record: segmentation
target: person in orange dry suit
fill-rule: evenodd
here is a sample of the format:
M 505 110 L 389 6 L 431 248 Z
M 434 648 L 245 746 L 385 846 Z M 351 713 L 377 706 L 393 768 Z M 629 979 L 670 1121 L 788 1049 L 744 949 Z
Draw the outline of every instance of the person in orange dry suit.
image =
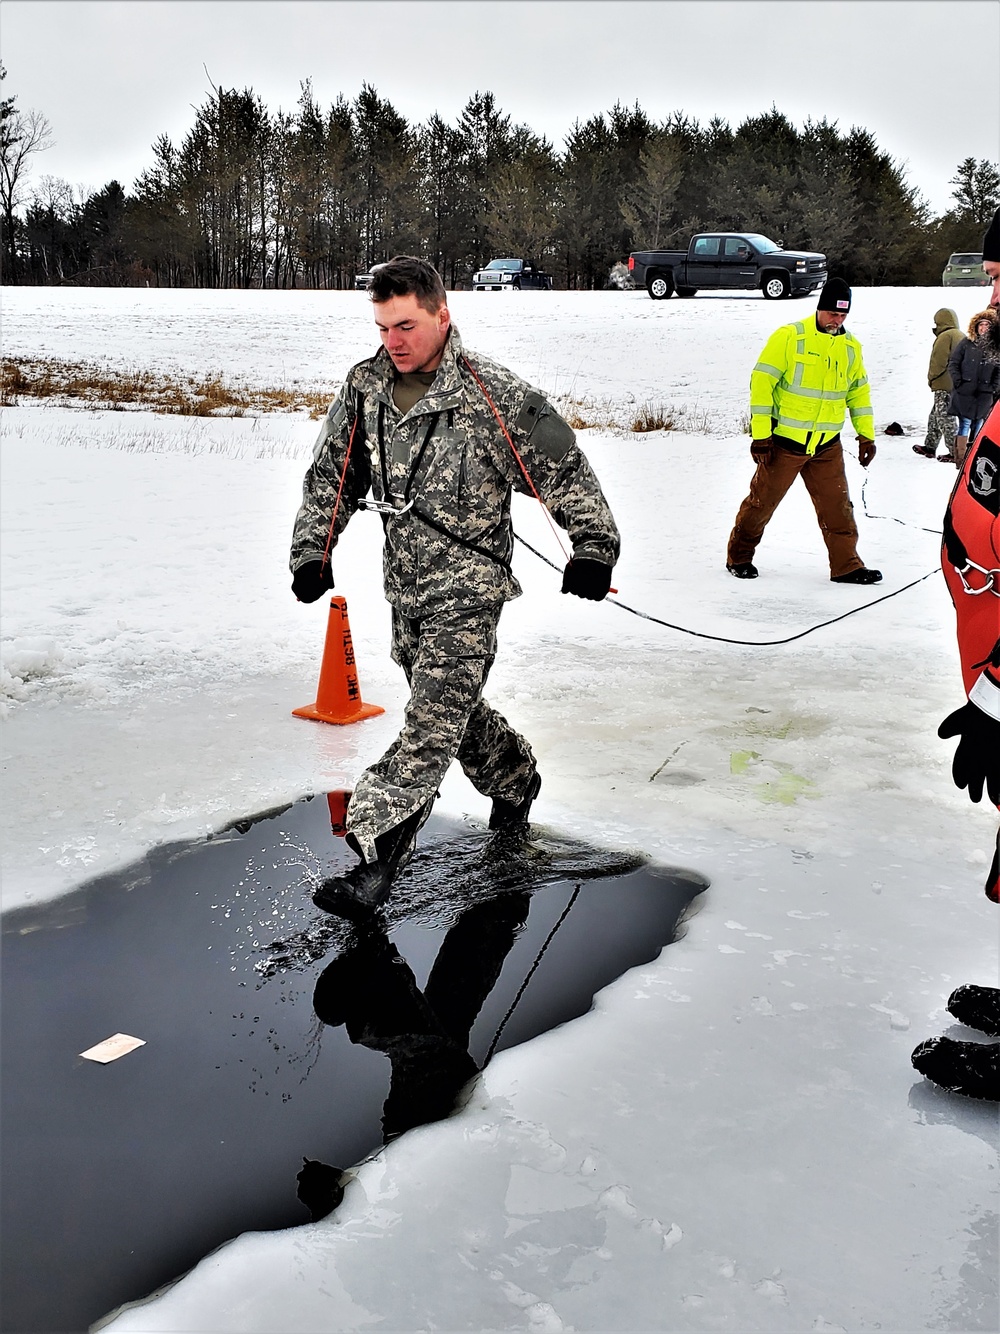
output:
M 952 766 L 954 782 L 978 803 L 985 787 L 989 800 L 1000 807 L 1000 404 L 996 405 L 967 453 L 945 514 L 942 550 L 942 568 L 956 610 L 958 643 L 967 702 L 940 724 L 939 736 L 959 738 Z M 912 1052 L 912 1064 L 924 1076 L 953 1092 L 995 1101 L 1000 1100 L 1000 1044 L 960 1041 L 942 1036 L 926 1040 Z M 993 1037 L 1000 1037 L 1000 988 L 967 984 L 953 991 L 946 1008 L 958 1020 Z M 983 239 L 984 268 L 993 281 L 991 305 L 1000 308 L 1000 209 Z M 984 892 L 994 902 L 1000 902 L 1000 832 Z

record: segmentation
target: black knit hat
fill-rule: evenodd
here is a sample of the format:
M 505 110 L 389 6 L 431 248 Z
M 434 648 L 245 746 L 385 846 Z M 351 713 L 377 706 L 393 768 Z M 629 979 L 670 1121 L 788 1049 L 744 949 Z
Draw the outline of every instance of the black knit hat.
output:
M 983 260 L 995 262 L 1000 261 L 1000 208 L 995 214 L 983 240 Z
M 842 314 L 847 314 L 850 309 L 852 296 L 850 288 L 842 278 L 832 277 L 827 280 L 821 291 L 817 307 L 818 310 Z

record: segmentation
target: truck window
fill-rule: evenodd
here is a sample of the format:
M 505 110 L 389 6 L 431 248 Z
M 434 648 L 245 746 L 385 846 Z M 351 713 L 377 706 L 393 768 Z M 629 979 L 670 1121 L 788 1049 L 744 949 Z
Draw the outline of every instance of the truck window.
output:
M 727 257 L 741 259 L 748 259 L 750 256 L 750 249 L 748 244 L 744 238 L 738 237 L 729 237 L 725 239 L 724 248 L 724 253 Z
M 695 240 L 692 253 L 695 257 L 700 258 L 717 257 L 720 249 L 720 237 L 700 237 Z

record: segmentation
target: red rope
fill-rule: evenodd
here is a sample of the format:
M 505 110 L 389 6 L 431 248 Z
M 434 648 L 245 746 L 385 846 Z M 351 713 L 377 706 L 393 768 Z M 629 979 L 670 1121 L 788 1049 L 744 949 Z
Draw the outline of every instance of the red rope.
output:
M 547 507 L 538 492 L 496 405 L 478 374 L 467 358 L 463 356 L 463 361 L 475 380 L 492 411 L 511 449 L 532 494 L 542 508 L 557 543 L 567 563 L 572 559 L 561 539 L 557 528 Z M 355 415 L 350 434 L 322 560 L 321 567 L 327 563 L 329 556 L 352 446 L 359 418 Z M 618 589 L 611 589 L 612 593 Z
M 571 558 L 564 545 L 549 511 L 538 492 L 499 412 L 485 385 L 468 359 L 463 356 L 463 361 L 475 380 L 489 405 L 512 451 L 531 492 L 541 506 L 558 545 L 568 563 Z
M 336 518 L 338 513 L 353 441 L 359 417 L 356 415 L 351 429 L 344 463 L 341 473 L 326 543 L 321 564 L 321 569 L 327 563 L 333 537 Z

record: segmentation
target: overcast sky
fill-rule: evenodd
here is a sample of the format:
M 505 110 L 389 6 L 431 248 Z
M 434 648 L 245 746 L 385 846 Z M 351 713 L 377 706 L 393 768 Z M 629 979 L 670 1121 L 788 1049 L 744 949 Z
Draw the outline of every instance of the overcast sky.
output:
M 91 191 L 117 178 L 126 189 L 152 161 L 150 146 L 164 132 L 179 144 L 214 84 L 255 90 L 270 108 L 292 110 L 307 77 L 324 108 L 341 93 L 351 100 L 368 81 L 414 124 L 435 110 L 452 123 L 472 92 L 491 90 L 506 113 L 548 137 L 558 149 L 574 121 L 636 100 L 656 121 L 680 109 L 704 122 L 717 113 L 732 124 L 775 105 L 798 126 L 809 116 L 868 128 L 938 214 L 949 206 L 949 179 L 963 157 L 1000 159 L 1000 4 L 995 0 L 534 0 L 66 0 L 0 0 L 0 54 L 8 72 L 2 93 L 48 117 L 56 144 L 34 161 L 33 176 L 52 175 Z

